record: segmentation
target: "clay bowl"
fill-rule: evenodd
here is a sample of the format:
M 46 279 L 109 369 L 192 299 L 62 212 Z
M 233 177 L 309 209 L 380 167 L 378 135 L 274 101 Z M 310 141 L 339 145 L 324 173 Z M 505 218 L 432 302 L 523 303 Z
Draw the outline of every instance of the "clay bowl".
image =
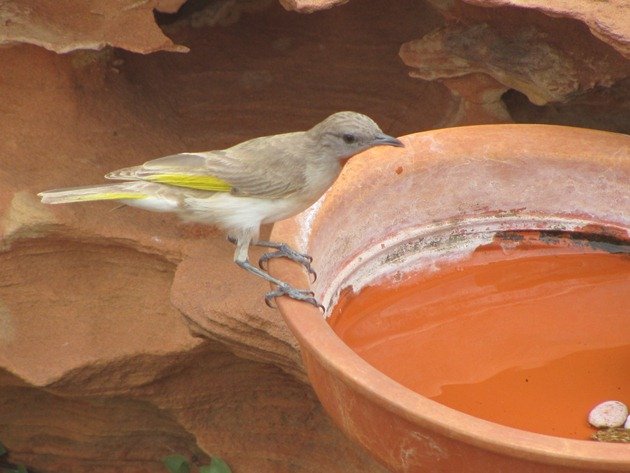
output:
M 405 148 L 376 148 L 352 159 L 330 192 L 307 212 L 275 225 L 271 239 L 285 242 L 312 255 L 319 277 L 311 288 L 325 305 L 331 304 L 343 288 L 428 256 L 421 242 L 430 237 L 446 252 L 473 245 L 497 231 L 531 229 L 586 230 L 628 241 L 630 224 L 630 136 L 591 130 L 543 125 L 490 125 L 436 130 L 402 137 Z M 309 305 L 284 298 L 277 301 L 280 311 L 299 342 L 308 376 L 321 402 L 338 426 L 393 472 L 579 472 L 630 471 L 630 445 L 603 443 L 549 436 L 500 425 L 454 410 L 405 388 L 361 359 L 334 333 L 319 310 Z M 276 260 L 271 266 L 272 273 L 298 287 L 310 286 L 305 272 L 293 262 Z M 449 248 L 453 240 L 461 243 Z

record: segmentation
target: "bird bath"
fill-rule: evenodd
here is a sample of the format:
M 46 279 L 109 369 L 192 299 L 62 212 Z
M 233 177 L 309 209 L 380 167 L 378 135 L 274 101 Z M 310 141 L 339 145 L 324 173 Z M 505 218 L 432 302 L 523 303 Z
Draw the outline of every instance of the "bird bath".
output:
M 533 425 L 512 423 L 501 416 L 500 409 L 518 409 L 519 403 L 478 411 L 443 397 L 417 394 L 430 385 L 439 394 L 440 384 L 431 385 L 431 377 L 449 370 L 434 369 L 438 361 L 458 368 L 451 371 L 487 379 L 521 365 L 525 370 L 575 355 L 570 348 L 584 343 L 592 351 L 611 349 L 598 363 L 610 363 L 611 372 L 627 373 L 630 315 L 622 300 L 615 306 L 615 291 L 630 285 L 627 248 L 630 243 L 630 136 L 566 127 L 538 125 L 490 125 L 437 130 L 404 137 L 405 149 L 377 148 L 353 158 L 326 197 L 308 212 L 275 225 L 272 236 L 312 255 L 319 277 L 312 286 L 317 298 L 329 307 L 328 320 L 312 306 L 281 297 L 277 306 L 300 344 L 308 376 L 322 404 L 341 429 L 394 472 L 469 472 L 492 471 L 529 472 L 590 472 L 630 470 L 630 444 L 601 443 L 545 426 L 544 417 L 555 411 L 572 412 L 573 397 L 548 393 Z M 475 271 L 492 263 L 495 273 L 471 274 L 467 281 L 483 278 L 495 289 L 505 285 L 497 276 L 526 268 L 512 282 L 528 277 L 554 279 L 554 290 L 573 284 L 566 292 L 593 297 L 565 301 L 565 311 L 548 311 L 543 318 L 535 308 L 511 310 L 473 331 L 456 324 L 476 319 L 456 297 L 471 289 L 455 277 L 445 289 L 451 313 L 440 333 L 370 353 L 361 348 L 377 346 L 380 334 L 394 339 L 402 335 L 391 328 L 419 318 L 399 304 L 397 312 L 387 312 L 386 295 L 378 290 L 414 284 L 419 302 L 428 300 L 419 290 L 427 287 L 425 279 L 463 270 L 456 265 L 467 260 Z M 271 261 L 271 273 L 299 287 L 308 286 L 307 276 L 294 262 Z M 602 277 L 613 276 L 613 285 L 602 292 L 580 290 L 581 278 L 590 278 L 597 270 Z M 609 393 L 609 398 L 628 392 L 628 376 L 619 376 L 619 390 Z M 495 399 L 516 397 L 520 390 L 503 386 Z M 569 363 L 556 370 L 569 379 L 579 377 Z M 460 399 L 483 401 L 481 391 L 464 391 Z M 535 264 L 545 267 L 545 258 L 562 263 L 546 271 L 537 272 Z M 381 305 L 380 317 L 373 305 L 360 303 L 368 296 Z M 535 342 L 522 342 L 533 333 L 540 335 Z M 549 359 L 531 358 L 538 352 L 548 353 Z M 525 251 L 529 260 L 517 268 Z M 573 413 L 584 420 L 588 411 Z M 385 361 L 394 352 L 394 365 Z M 596 305 L 602 298 L 612 304 Z M 607 399 L 593 398 L 592 405 Z M 356 297 L 351 292 L 366 289 Z

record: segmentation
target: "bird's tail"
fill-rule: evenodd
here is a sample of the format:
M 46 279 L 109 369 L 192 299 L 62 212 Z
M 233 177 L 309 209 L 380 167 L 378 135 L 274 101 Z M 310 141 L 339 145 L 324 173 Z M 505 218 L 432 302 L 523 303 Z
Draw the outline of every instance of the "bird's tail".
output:
M 42 192 L 37 195 L 41 197 L 42 202 L 48 204 L 60 204 L 76 202 L 101 201 L 106 200 L 126 200 L 143 199 L 150 197 L 140 185 L 133 185 L 138 183 L 119 183 L 117 184 L 109 184 L 79 187 L 56 189 Z

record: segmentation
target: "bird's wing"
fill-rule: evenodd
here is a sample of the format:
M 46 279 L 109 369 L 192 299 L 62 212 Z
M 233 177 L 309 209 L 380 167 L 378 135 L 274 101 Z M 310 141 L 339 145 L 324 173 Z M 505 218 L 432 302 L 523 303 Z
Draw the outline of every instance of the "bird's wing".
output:
M 235 195 L 270 198 L 282 198 L 300 190 L 305 184 L 304 166 L 293 166 L 286 146 L 282 146 L 282 141 L 267 138 L 255 139 L 225 150 L 194 153 L 185 153 L 168 156 L 149 161 L 140 166 L 122 169 L 107 174 L 105 178 L 119 180 L 141 180 L 182 187 L 218 192 L 230 192 Z
M 229 192 L 232 188 L 231 184 L 206 170 L 204 157 L 196 153 L 182 153 L 152 160 L 141 165 L 122 169 L 108 173 L 105 178 L 116 180 L 140 180 L 182 187 L 218 192 Z

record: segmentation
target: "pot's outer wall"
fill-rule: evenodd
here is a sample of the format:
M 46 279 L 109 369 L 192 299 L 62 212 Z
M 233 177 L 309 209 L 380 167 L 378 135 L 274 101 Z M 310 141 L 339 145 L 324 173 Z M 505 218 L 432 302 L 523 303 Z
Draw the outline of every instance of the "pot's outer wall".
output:
M 629 239 L 630 215 L 630 137 L 591 130 L 541 125 L 491 125 L 437 130 L 404 137 L 406 149 L 378 148 L 353 159 L 314 215 L 301 216 L 275 224 L 271 237 L 308 250 L 320 275 L 314 291 L 321 295 L 350 260 L 363 249 L 408 226 L 448 219 L 495 216 L 542 215 L 597 222 L 615 230 L 616 237 Z M 461 413 L 411 392 L 364 362 L 336 336 L 316 308 L 283 297 L 277 303 L 286 321 L 299 342 L 309 377 L 324 407 L 339 426 L 394 472 L 463 472 L 500 471 L 537 473 L 630 471 L 630 448 L 623 444 L 611 444 L 551 437 L 502 426 Z M 301 288 L 308 285 L 307 277 L 293 262 L 270 261 L 273 274 Z

